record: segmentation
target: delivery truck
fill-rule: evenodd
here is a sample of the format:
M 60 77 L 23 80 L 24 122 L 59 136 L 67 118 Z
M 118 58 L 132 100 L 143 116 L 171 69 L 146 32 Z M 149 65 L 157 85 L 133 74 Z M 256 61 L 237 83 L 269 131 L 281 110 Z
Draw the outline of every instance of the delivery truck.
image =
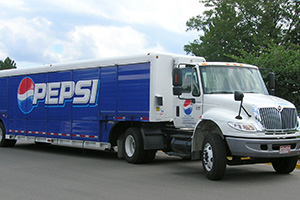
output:
M 0 147 L 12 147 L 19 140 L 104 150 L 113 150 L 118 152 L 118 156 L 133 164 L 152 162 L 158 150 L 170 155 L 179 156 L 185 159 L 202 160 L 203 171 L 210 180 L 218 180 L 224 177 L 227 165 L 251 164 L 271 162 L 276 172 L 286 174 L 290 173 L 295 169 L 300 151 L 300 134 L 296 108 L 293 104 L 283 99 L 270 95 L 260 74 L 258 67 L 246 64 L 219 62 L 206 62 L 203 57 L 169 54 L 149 53 L 143 55 L 93 60 L 47 65 L 31 68 L 4 70 L 0 72 Z

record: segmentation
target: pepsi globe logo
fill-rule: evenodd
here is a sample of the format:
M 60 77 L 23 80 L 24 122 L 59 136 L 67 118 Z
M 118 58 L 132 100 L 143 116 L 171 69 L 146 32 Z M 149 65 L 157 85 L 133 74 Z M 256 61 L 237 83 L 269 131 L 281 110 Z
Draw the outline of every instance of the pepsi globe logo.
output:
M 184 105 L 183 104 L 184 108 L 183 106 L 184 112 L 186 115 L 190 115 L 192 113 L 193 109 L 192 101 L 190 100 L 185 100 Z
M 17 95 L 18 105 L 21 111 L 25 114 L 27 114 L 31 112 L 34 107 L 32 103 L 33 102 L 33 98 L 35 85 L 32 79 L 28 77 L 26 77 L 22 79 L 19 85 Z

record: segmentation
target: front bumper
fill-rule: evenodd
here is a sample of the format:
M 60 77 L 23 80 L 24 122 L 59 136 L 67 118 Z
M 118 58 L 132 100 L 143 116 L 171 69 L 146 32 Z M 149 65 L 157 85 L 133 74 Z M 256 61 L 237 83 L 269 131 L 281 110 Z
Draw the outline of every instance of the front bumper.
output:
M 256 139 L 242 138 L 226 137 L 226 141 L 229 147 L 232 156 L 250 157 L 263 158 L 275 158 L 286 157 L 299 156 L 300 154 L 300 138 L 284 139 Z M 280 151 L 280 146 L 290 146 L 290 151 L 283 151 L 285 152 Z

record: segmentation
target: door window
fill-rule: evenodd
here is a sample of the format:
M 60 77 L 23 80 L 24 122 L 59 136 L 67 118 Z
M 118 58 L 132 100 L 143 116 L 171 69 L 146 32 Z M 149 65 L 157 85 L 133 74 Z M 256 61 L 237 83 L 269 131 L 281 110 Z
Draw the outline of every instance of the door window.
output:
M 194 96 L 200 96 L 199 82 L 197 72 L 195 68 L 183 68 L 182 71 L 182 92 L 185 93 L 189 93 L 193 95 Z

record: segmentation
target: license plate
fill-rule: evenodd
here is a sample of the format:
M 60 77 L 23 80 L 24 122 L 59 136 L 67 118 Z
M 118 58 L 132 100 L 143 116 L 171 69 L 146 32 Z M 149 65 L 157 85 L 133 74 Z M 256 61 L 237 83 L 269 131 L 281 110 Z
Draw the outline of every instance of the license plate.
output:
M 280 146 L 280 154 L 286 154 L 290 153 L 291 147 L 291 145 L 286 145 L 284 146 Z

